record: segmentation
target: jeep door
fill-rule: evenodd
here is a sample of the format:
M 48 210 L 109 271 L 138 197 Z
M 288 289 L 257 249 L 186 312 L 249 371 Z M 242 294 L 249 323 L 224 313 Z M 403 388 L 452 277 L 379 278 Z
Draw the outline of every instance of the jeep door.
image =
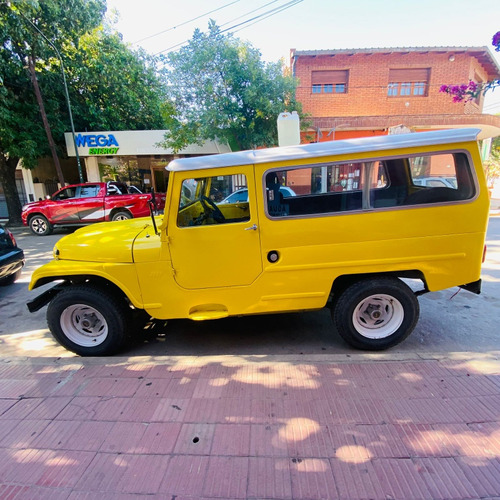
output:
M 256 202 L 254 174 L 252 167 L 231 168 L 217 169 L 217 174 L 212 170 L 203 170 L 180 172 L 175 174 L 171 207 L 169 213 L 168 232 L 172 262 L 175 273 L 175 280 L 182 288 L 195 289 L 249 285 L 262 273 L 259 225 Z M 232 203 L 222 202 L 233 193 L 244 188 L 248 190 L 248 200 Z

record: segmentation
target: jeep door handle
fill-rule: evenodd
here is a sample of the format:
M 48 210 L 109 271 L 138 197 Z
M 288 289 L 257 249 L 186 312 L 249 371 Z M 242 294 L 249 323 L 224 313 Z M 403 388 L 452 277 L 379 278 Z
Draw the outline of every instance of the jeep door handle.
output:
M 258 225 L 254 224 L 253 225 L 247 228 L 245 228 L 245 231 L 253 230 L 257 230 L 257 226 Z

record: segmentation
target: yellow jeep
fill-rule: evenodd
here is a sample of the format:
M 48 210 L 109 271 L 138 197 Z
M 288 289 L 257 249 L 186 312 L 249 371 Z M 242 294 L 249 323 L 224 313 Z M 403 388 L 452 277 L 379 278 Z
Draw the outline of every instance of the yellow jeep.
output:
M 168 166 L 170 177 L 164 216 L 93 225 L 62 238 L 54 247 L 54 260 L 34 272 L 29 289 L 54 281 L 58 284 L 27 304 L 32 312 L 49 303 L 47 317 L 51 332 L 64 347 L 81 355 L 107 355 L 118 351 L 125 342 L 134 310 L 145 311 L 148 317 L 164 320 L 179 318 L 206 320 L 234 316 L 331 308 L 336 329 L 347 343 L 359 349 L 380 350 L 396 345 L 411 333 L 419 317 L 418 294 L 458 286 L 479 294 L 480 273 L 489 208 L 489 199 L 477 143 L 478 129 L 459 129 L 347 140 L 173 160 Z M 419 279 L 423 285 L 416 293 L 402 279 Z

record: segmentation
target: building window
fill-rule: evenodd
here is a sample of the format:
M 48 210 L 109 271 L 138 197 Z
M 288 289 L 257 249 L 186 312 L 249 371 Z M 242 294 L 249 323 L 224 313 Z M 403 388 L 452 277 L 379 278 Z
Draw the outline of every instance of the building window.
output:
M 311 75 L 312 83 L 312 93 L 342 94 L 347 93 L 349 73 L 349 70 L 332 70 L 330 71 L 313 71 Z
M 428 91 L 430 68 L 410 68 L 408 69 L 389 69 L 389 79 L 387 95 L 390 97 L 405 96 L 403 97 L 418 96 L 428 96 Z

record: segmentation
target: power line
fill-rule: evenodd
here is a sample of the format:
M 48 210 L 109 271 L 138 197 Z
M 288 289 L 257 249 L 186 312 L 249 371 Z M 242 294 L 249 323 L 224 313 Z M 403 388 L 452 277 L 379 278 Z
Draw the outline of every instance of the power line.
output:
M 220 7 L 207 12 L 196 17 L 188 20 L 179 24 L 168 28 L 164 30 L 154 34 L 148 36 L 134 42 L 132 44 L 137 44 L 144 41 L 155 37 L 190 23 L 195 21 L 208 15 L 223 9 L 227 7 L 236 3 L 240 2 L 242 0 L 235 0 L 231 2 Z
M 221 30 L 221 33 L 227 32 L 237 27 L 246 25 L 248 23 L 254 21 L 252 25 L 287 9 L 305 0 L 291 0 L 291 1 L 261 14 L 252 18 L 237 24 L 225 29 L 226 30 Z M 154 54 L 152 56 L 156 56 L 165 52 L 168 52 L 178 47 L 183 45 L 190 40 L 186 40 Z M 273 1 L 261 7 L 262 8 L 274 2 Z M 250 11 L 250 13 L 260 9 L 261 8 Z M 245 28 L 241 27 L 238 31 Z M 228 24 L 230 21 L 224 24 Z M 240 18 L 244 16 L 240 16 Z

